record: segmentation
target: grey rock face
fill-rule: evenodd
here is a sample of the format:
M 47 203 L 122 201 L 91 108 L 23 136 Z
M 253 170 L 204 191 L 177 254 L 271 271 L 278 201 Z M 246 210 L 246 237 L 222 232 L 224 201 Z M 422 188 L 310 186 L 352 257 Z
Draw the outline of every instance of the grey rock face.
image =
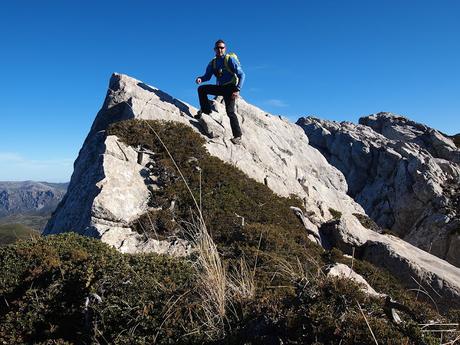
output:
M 67 184 L 51 184 L 44 182 L 39 182 L 27 181 L 25 182 L 0 182 L 0 216 L 4 216 L 14 214 L 32 214 L 43 215 L 51 213 L 56 207 L 63 197 L 66 191 Z
M 459 209 L 458 201 L 459 197 L 460 167 L 457 163 L 459 152 L 450 139 L 434 130 L 401 117 L 385 113 L 360 119 L 361 125 L 326 121 L 310 117 L 299 119 L 297 123 L 301 126 L 309 137 L 311 145 L 319 149 L 330 163 L 342 171 L 346 178 L 349 186 L 349 193 L 381 227 L 390 229 L 404 239 L 415 245 L 456 265 L 460 265 L 460 257 L 454 244 L 458 243 Z
M 110 123 L 133 118 L 151 120 L 171 120 L 188 125 L 205 136 L 209 152 L 236 166 L 258 181 L 265 182 L 277 193 L 284 196 L 295 194 L 305 198 L 305 205 L 315 216 L 311 218 L 318 224 L 330 218 L 329 207 L 349 212 L 363 212 L 362 208 L 345 194 L 347 187 L 343 175 L 328 163 L 318 151 L 309 146 L 307 138 L 300 128 L 284 119 L 270 115 L 240 100 L 238 110 L 244 133 L 242 145 L 236 146 L 230 143 L 231 133 L 229 120 L 218 100 L 215 105 L 218 111 L 197 121 L 193 117 L 197 110 L 157 89 L 125 75 L 113 74 L 106 99 L 77 158 L 68 193 L 45 229 L 45 234 L 73 231 L 90 236 L 97 237 L 126 252 L 157 250 L 158 243 L 145 244 L 146 239 L 131 230 L 130 223 L 149 209 L 148 202 L 151 190 L 158 187 L 146 182 L 148 160 L 139 163 L 137 148 L 128 147 L 113 136 L 107 136 L 105 130 Z M 176 252 L 167 244 L 163 244 L 162 252 Z M 179 252 L 184 253 L 188 250 L 186 244 L 180 244 L 185 249 Z
M 204 116 L 200 122 L 204 122 L 208 125 L 202 126 L 203 132 L 208 138 L 206 146 L 210 153 L 231 164 L 235 165 L 249 176 L 259 182 L 264 183 L 276 193 L 283 196 L 297 195 L 305 200 L 307 210 L 316 215 L 314 222 L 318 224 L 327 219 L 331 218 L 329 208 L 337 209 L 347 213 L 363 212 L 362 208 L 346 195 L 347 185 L 343 176 L 339 171 L 328 164 L 320 152 L 308 144 L 308 139 L 300 128 L 282 117 L 269 114 L 241 99 L 237 102 L 237 112 L 243 133 L 241 145 L 233 145 L 229 140 L 232 136 L 229 120 L 225 113 L 225 109 L 218 99 L 215 105 L 217 112 L 213 112 L 208 116 Z M 212 136 L 206 129 L 215 127 L 217 122 L 222 130 L 213 130 Z
M 391 140 L 406 142 L 411 142 L 426 150 L 435 158 L 440 158 L 460 164 L 460 152 L 451 138 L 442 134 L 438 131 L 425 125 L 412 121 L 402 116 L 395 115 L 390 113 L 378 113 L 378 114 L 360 118 L 359 123 L 370 127 L 375 131 L 381 134 Z
M 137 218 L 148 209 L 147 204 L 150 194 L 145 181 L 144 165 L 138 164 L 138 152 L 121 142 L 114 136 L 106 136 L 105 131 L 99 131 L 89 135 L 77 159 L 68 192 L 45 228 L 44 235 L 72 231 L 88 236 L 97 237 L 121 251 L 129 253 L 155 251 L 159 253 L 167 253 L 181 256 L 186 254 L 188 250 L 187 244 L 175 241 L 175 245 L 166 241 L 159 241 L 144 238 L 130 228 L 130 223 Z
M 379 234 L 362 226 L 354 216 L 342 216 L 338 221 L 326 223 L 320 230 L 323 236 L 328 238 L 332 245 L 339 248 L 346 253 L 370 262 L 377 266 L 383 267 L 403 281 L 409 286 L 419 288 L 418 283 L 443 305 L 460 306 L 460 269 L 439 258 L 420 249 L 395 236 Z

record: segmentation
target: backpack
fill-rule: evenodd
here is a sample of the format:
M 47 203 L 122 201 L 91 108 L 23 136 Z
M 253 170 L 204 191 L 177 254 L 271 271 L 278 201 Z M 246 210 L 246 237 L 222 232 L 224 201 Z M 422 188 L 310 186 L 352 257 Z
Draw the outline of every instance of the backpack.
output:
M 240 64 L 238 57 L 235 53 L 227 53 L 224 58 L 224 66 L 226 70 L 230 73 L 234 75 L 233 79 L 228 83 L 226 84 L 232 84 L 237 85 L 238 81 L 238 78 L 235 73 L 230 67 L 229 64 L 229 60 L 232 56 L 235 59 L 238 64 Z M 212 61 L 213 70 L 216 77 L 218 77 L 216 62 L 217 57 L 214 57 Z

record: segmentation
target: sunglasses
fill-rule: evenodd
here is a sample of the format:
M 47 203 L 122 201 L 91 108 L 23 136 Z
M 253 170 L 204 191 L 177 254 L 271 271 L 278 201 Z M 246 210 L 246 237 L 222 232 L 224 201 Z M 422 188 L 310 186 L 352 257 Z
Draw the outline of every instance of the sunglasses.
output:
M 225 49 L 225 46 L 216 46 L 215 49 Z

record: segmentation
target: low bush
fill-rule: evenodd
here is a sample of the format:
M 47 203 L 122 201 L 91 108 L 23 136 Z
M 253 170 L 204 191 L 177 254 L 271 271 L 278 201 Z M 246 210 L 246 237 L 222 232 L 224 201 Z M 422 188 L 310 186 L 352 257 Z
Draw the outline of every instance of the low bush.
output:
M 0 280 L 0 294 L 2 298 L 0 309 L 0 343 L 11 344 L 34 343 L 59 343 L 88 344 L 92 343 L 119 344 L 136 344 L 153 343 L 166 344 L 171 342 L 186 343 L 193 341 L 194 336 L 185 336 L 189 332 L 193 332 L 198 324 L 189 314 L 195 304 L 193 268 L 187 262 L 156 254 L 140 255 L 130 255 L 122 254 L 98 240 L 69 233 L 16 244 L 0 249 L 0 261 L 3 271 Z

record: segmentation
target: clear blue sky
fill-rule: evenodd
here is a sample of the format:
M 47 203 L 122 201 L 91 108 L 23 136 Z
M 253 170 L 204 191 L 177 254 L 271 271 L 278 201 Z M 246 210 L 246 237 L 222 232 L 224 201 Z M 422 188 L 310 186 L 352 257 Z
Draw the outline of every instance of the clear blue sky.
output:
M 24 180 L 69 181 L 72 170 L 72 165 L 95 116 L 102 104 L 112 71 L 125 73 L 163 90 L 193 105 L 197 106 L 195 77 L 202 74 L 213 53 L 213 42 L 223 37 L 229 49 L 237 53 L 248 77 L 241 95 L 248 101 L 271 113 L 285 115 L 294 122 L 301 116 L 312 115 L 331 120 L 357 122 L 358 117 L 381 111 L 392 111 L 450 134 L 460 133 L 460 1 L 387 0 L 249 1 L 88 1 L 6 0 L 0 2 L 0 65 L 1 77 L 0 102 L 1 129 L 0 152 L 0 180 Z

